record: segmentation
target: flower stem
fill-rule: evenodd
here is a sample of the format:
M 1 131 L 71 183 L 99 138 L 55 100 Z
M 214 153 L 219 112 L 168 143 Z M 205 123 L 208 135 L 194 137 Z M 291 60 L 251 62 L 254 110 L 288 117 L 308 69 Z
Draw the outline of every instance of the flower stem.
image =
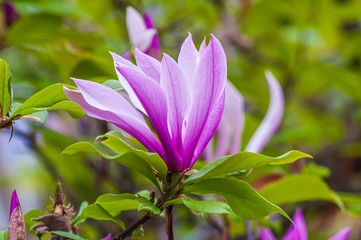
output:
M 168 206 L 170 207 L 166 207 L 166 231 L 168 238 L 168 240 L 174 240 L 173 225 L 173 206 Z

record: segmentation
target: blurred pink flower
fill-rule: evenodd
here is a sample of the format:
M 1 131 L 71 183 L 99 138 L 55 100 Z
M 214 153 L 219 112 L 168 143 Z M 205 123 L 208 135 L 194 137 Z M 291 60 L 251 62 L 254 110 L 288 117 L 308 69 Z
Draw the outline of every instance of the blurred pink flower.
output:
M 227 70 L 225 53 L 219 41 L 212 35 L 207 46 L 204 40 L 198 52 L 190 34 L 183 44 L 177 62 L 165 54 L 161 62 L 136 49 L 135 54 L 137 65 L 116 54 L 112 53 L 115 67 L 120 82 L 127 92 L 134 107 L 119 94 L 115 91 L 103 85 L 89 81 L 73 79 L 79 90 L 64 89 L 68 98 L 82 106 L 89 116 L 107 121 L 117 126 L 140 141 L 149 151 L 158 153 L 165 162 L 170 172 L 179 172 L 192 167 L 212 137 L 220 121 L 223 111 Z M 138 110 L 147 115 L 156 135 L 151 130 Z
M 133 8 L 129 6 L 126 11 L 126 24 L 130 41 L 131 43 L 141 51 L 155 58 L 160 59 L 161 51 L 158 36 L 152 19 L 149 13 L 147 11 L 143 16 Z M 129 59 L 130 53 L 126 53 L 126 58 Z
M 297 209 L 293 217 L 294 227 L 292 224 L 290 227 L 287 232 L 282 239 L 283 240 L 308 240 L 307 226 L 301 210 Z M 348 239 L 351 232 L 351 228 L 346 226 L 328 240 L 346 240 Z M 261 228 L 260 231 L 260 240 L 276 240 L 275 236 L 273 234 L 270 229 L 266 228 Z
M 222 118 L 216 133 L 216 137 L 212 140 L 216 141 L 215 149 L 213 149 L 214 144 L 211 142 L 204 151 L 204 158 L 207 160 L 213 160 L 226 155 L 237 153 L 241 151 L 241 142 L 244 125 L 244 102 L 243 97 L 233 85 L 231 82 L 227 81 L 226 89 L 225 108 Z M 281 123 L 284 109 L 284 98 L 282 89 L 275 77 L 267 70 L 265 74 L 270 91 L 270 103 L 266 115 L 258 128 L 246 146 L 245 151 L 259 153 L 271 138 Z

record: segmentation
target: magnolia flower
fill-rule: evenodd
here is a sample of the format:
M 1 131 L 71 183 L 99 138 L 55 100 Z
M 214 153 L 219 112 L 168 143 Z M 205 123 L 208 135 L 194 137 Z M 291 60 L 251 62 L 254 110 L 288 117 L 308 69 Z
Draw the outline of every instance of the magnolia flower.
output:
M 283 240 L 308 240 L 307 226 L 301 210 L 299 208 L 295 213 L 293 217 L 294 227 L 292 224 L 290 228 L 289 228 L 287 232 L 282 239 Z M 351 232 L 351 228 L 350 227 L 346 227 L 341 230 L 329 239 L 330 240 L 346 240 L 348 239 Z M 260 240 L 276 240 L 276 239 L 272 232 L 267 228 L 261 228 L 260 231 Z
M 8 234 L 8 239 L 11 240 L 25 239 L 26 234 L 25 231 L 25 227 L 24 220 L 19 200 L 15 189 L 12 193 L 12 197 L 11 200 L 9 217 Z
M 225 110 L 218 128 L 216 140 L 217 142 L 215 150 L 213 150 L 213 143 L 208 144 L 207 148 L 205 149 L 204 156 L 205 160 L 213 160 L 225 155 L 234 154 L 241 150 L 241 141 L 244 124 L 244 101 L 242 96 L 232 84 L 231 82 L 227 81 L 226 89 Z M 281 87 L 278 82 L 271 73 L 267 71 L 265 74 L 270 91 L 270 105 L 266 115 L 262 122 L 250 140 L 245 149 L 245 151 L 257 153 L 261 151 L 276 131 L 282 119 L 284 108 L 284 96 Z
M 179 172 L 192 167 L 212 137 L 219 123 L 223 112 L 227 69 L 225 53 L 219 41 L 212 34 L 208 46 L 204 40 L 198 52 L 190 34 L 183 44 L 178 59 L 178 63 L 165 53 L 161 62 L 136 49 L 135 53 L 136 65 L 116 54 L 112 53 L 116 71 L 120 82 L 129 95 L 132 105 L 115 91 L 103 85 L 88 81 L 73 79 L 79 90 L 64 89 L 68 98 L 82 106 L 89 116 L 107 121 L 117 126 L 140 141 L 149 151 L 158 153 L 165 162 L 170 172 Z M 140 112 L 147 116 L 154 130 L 155 134 L 151 130 Z
M 143 16 L 132 7 L 127 7 L 126 14 L 126 25 L 128 32 L 129 38 L 131 43 L 141 51 L 145 53 L 158 59 L 161 53 L 159 41 L 157 33 L 157 30 L 156 30 L 150 14 L 146 12 Z M 130 52 L 126 53 L 126 58 L 130 57 Z

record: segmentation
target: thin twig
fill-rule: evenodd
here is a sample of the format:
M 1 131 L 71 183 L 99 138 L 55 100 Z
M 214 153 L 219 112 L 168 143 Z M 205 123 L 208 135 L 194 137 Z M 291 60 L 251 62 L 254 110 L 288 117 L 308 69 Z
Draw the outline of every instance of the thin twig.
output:
M 113 237 L 112 236 L 112 240 L 121 240 L 126 238 L 130 236 L 133 232 L 135 230 L 140 226 L 147 222 L 148 221 L 154 216 L 149 213 L 148 213 L 141 218 L 128 228 L 122 232 L 120 233 L 119 233 Z

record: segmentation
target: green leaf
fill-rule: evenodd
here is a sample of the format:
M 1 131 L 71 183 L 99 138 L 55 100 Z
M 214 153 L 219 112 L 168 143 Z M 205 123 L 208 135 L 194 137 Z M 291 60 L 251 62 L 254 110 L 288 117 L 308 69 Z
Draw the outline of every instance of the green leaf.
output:
M 79 240 L 85 240 L 85 238 L 83 238 L 80 236 L 76 235 L 72 233 L 60 231 L 52 231 L 52 234 L 55 234 L 59 236 L 65 237 L 70 239 Z
M 128 152 L 124 151 L 121 155 L 113 151 L 113 150 L 99 142 L 95 142 L 91 143 L 87 142 L 78 142 L 69 146 L 64 150 L 62 154 L 72 155 L 74 154 L 83 152 L 99 154 L 103 157 L 107 159 L 113 160 L 129 168 L 138 172 L 150 180 L 156 187 L 161 188 L 154 173 L 151 165 L 146 161 L 142 158 L 132 152 Z
M 165 164 L 158 154 L 146 152 L 141 150 L 136 149 L 130 146 L 130 145 L 120 138 L 121 136 L 119 132 L 109 132 L 109 133 L 102 135 L 97 138 L 98 141 L 92 143 L 86 142 L 81 142 L 75 143 L 69 146 L 64 150 L 62 154 L 66 154 L 71 155 L 83 152 L 100 154 L 102 156 L 107 159 L 113 160 L 125 166 L 138 172 L 143 175 L 159 188 L 160 186 L 154 172 L 158 172 L 161 178 L 165 181 L 167 170 L 167 168 Z
M 118 153 L 121 154 L 124 150 L 133 152 L 134 153 L 143 159 L 155 169 L 163 178 L 165 180 L 167 172 L 167 167 L 163 160 L 162 160 L 158 154 L 154 153 L 147 152 L 137 149 L 136 149 L 131 146 L 126 142 L 124 140 L 121 133 L 116 131 L 113 131 L 109 132 L 104 135 L 99 136 L 97 140 L 101 141 L 102 143 Z
M 145 198 L 136 196 L 132 194 L 126 193 L 122 193 L 124 194 L 104 194 L 98 197 L 95 203 L 100 205 L 114 216 L 118 215 L 121 212 L 127 210 L 139 210 L 137 211 L 145 210 L 150 211 L 157 215 L 161 213 L 160 209 L 155 206 L 152 202 Z
M 24 219 L 26 230 L 30 232 L 30 228 L 35 225 L 39 223 L 39 222 L 34 221 L 31 219 L 36 218 L 37 218 L 46 214 L 46 212 L 41 210 L 33 209 L 24 215 Z
M 183 202 L 183 203 L 186 207 L 199 213 L 216 214 L 233 214 L 232 210 L 228 204 L 224 202 L 213 200 L 206 200 L 200 201 L 194 200 L 190 198 L 182 198 Z
M 8 240 L 7 231 L 0 231 L 0 240 Z
M 92 218 L 98 220 L 105 220 L 112 221 L 118 224 L 123 230 L 125 229 L 125 225 L 122 221 L 115 217 L 105 209 L 101 206 L 97 204 L 90 204 L 85 208 L 83 212 L 84 216 Z
M 185 187 L 184 192 L 199 195 L 211 194 L 215 194 L 223 196 L 232 210 L 235 215 L 242 219 L 259 219 L 273 213 L 279 213 L 286 217 L 290 219 L 289 217 L 282 209 L 270 202 L 262 196 L 246 182 L 241 180 L 236 179 L 216 178 L 207 179 L 189 186 Z
M 287 204 L 315 200 L 321 200 L 330 201 L 336 204 L 341 208 L 343 208 L 343 204 L 339 196 L 329 188 L 329 186 L 321 179 L 317 177 L 311 175 L 303 174 L 296 175 L 286 176 L 277 181 L 271 183 L 259 190 L 260 194 L 271 201 L 276 204 Z
M 10 109 L 12 101 L 12 88 L 10 82 L 11 78 L 11 74 L 10 69 L 8 65 L 4 60 L 0 58 L 0 117 L 3 118 L 6 116 Z
M 11 118 L 32 114 L 36 112 L 40 112 L 52 110 L 64 110 L 68 112 L 72 117 L 77 118 L 82 118 L 85 114 L 84 110 L 77 104 L 73 102 L 68 100 L 63 90 L 63 86 L 73 89 L 73 87 L 69 85 L 65 85 L 58 83 L 56 83 L 38 92 L 33 95 L 28 99 L 15 111 L 11 114 Z
M 192 175 L 182 183 L 185 185 L 203 180 L 204 179 L 218 177 L 223 175 L 232 174 L 244 170 L 248 170 L 252 168 L 257 168 L 269 164 L 273 164 L 273 165 L 290 163 L 305 157 L 312 158 L 310 155 L 296 150 L 293 150 L 282 155 L 278 157 L 271 157 L 260 154 L 248 152 L 241 152 L 233 155 L 227 156 L 217 160 L 213 161 L 205 166 L 196 173 Z
M 75 225 L 84 221 L 85 220 L 83 216 L 82 215 L 85 208 L 89 205 L 87 201 L 83 201 L 80 206 L 78 211 L 77 214 L 72 221 L 72 224 L 70 225 Z

